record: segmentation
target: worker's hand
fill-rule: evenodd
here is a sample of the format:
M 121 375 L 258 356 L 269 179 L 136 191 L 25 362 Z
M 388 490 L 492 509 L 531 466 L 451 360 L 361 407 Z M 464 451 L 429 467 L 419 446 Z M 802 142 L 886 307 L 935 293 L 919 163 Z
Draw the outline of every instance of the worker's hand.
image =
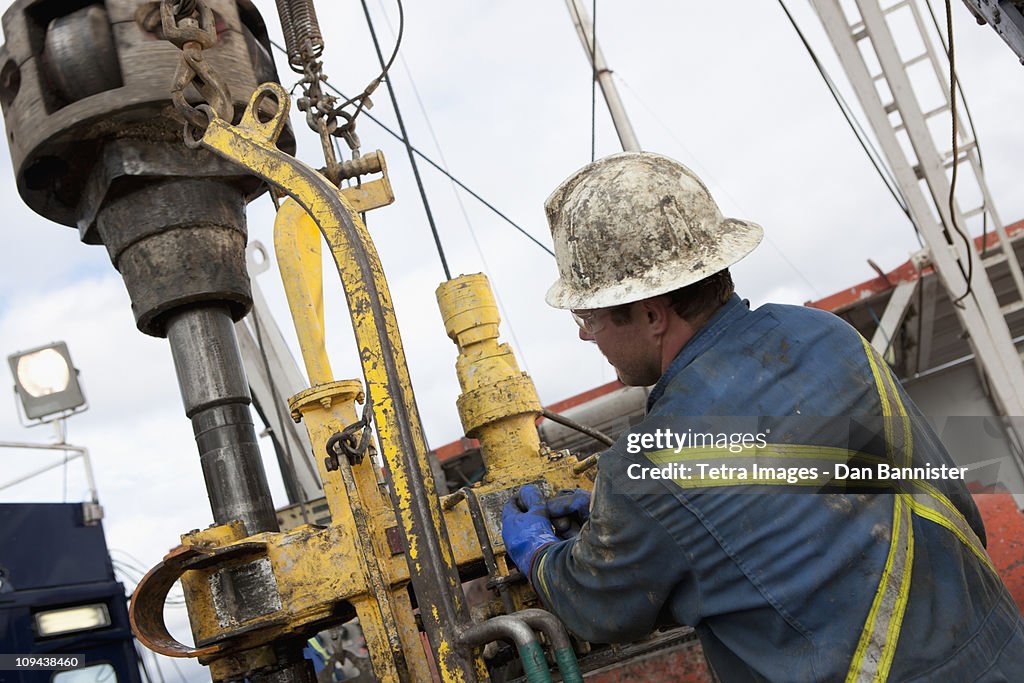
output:
M 521 488 L 517 494 L 512 496 L 504 507 L 502 515 L 502 533 L 507 554 L 521 571 L 528 576 L 534 559 L 540 549 L 559 540 L 555 535 L 550 521 L 543 492 L 534 485 L 530 484 Z
M 572 515 L 576 515 L 581 522 L 588 520 L 590 515 L 591 492 L 583 489 L 562 489 L 546 502 L 549 517 L 553 519 Z
M 556 535 L 563 540 L 575 537 L 579 532 L 583 524 L 589 519 L 591 495 L 589 491 L 577 488 L 575 489 L 563 489 L 547 500 L 546 507 Z

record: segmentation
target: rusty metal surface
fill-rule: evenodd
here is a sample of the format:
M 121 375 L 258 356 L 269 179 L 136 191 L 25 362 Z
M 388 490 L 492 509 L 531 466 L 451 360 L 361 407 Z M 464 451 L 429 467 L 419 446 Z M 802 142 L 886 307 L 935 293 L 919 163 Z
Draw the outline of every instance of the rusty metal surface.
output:
M 699 642 L 694 641 L 648 654 L 633 656 L 622 662 L 585 675 L 583 679 L 589 683 L 715 683 L 716 680 L 704 655 Z
M 584 672 L 584 680 L 591 683 L 716 683 L 696 635 L 690 627 L 680 627 L 658 632 L 643 640 L 631 644 L 604 646 L 593 650 L 586 649 L 587 653 L 579 658 L 580 667 Z M 525 679 L 520 678 L 510 683 L 525 683 Z
M 32 210 L 56 222 L 71 226 L 77 225 L 77 209 L 89 172 L 107 141 L 128 135 L 151 141 L 173 141 L 180 136 L 181 122 L 170 105 L 170 88 L 178 62 L 178 49 L 158 37 L 158 26 L 147 27 L 136 21 L 137 0 L 108 0 L 104 3 L 120 71 L 120 85 L 70 101 L 66 93 L 50 85 L 55 74 L 66 80 L 88 80 L 110 86 L 118 82 L 108 74 L 110 60 L 77 58 L 62 61 L 69 73 L 50 74 L 42 51 L 45 40 L 35 41 L 32 36 L 45 36 L 51 23 L 79 8 L 62 3 L 40 3 L 35 0 L 18 0 L 3 14 L 3 27 L 7 42 L 0 49 L 0 95 L 19 192 Z M 265 25 L 249 1 L 207 0 L 224 26 L 215 45 L 205 56 L 212 69 L 222 74 L 237 106 L 242 107 L 255 87 L 268 76 L 276 81 Z M 283 148 L 294 150 L 294 139 L 288 130 L 280 141 Z M 188 100 L 196 103 L 199 93 L 191 93 Z
M 178 308 L 198 304 L 227 305 L 234 321 L 243 317 L 251 306 L 250 286 L 244 259 L 246 237 L 245 197 L 237 187 L 210 179 L 167 178 L 160 181 L 153 180 L 105 203 L 98 213 L 97 232 L 108 249 L 112 262 L 121 274 L 131 297 L 137 324 L 140 330 L 153 336 L 164 336 L 166 317 Z
M 330 245 L 344 286 L 366 380 L 368 400 L 373 401 L 373 415 L 391 485 L 390 493 L 408 551 L 406 555 L 411 579 L 423 609 L 421 615 L 443 675 L 454 680 L 474 680 L 478 677 L 470 655 L 456 647 L 457 632 L 468 619 L 452 552 L 437 499 L 399 335 L 390 296 L 376 252 L 361 220 L 325 177 L 273 147 L 290 100 L 282 87 L 266 83 L 254 96 L 238 128 L 213 118 L 199 143 L 236 162 L 290 194 L 312 215 Z M 265 124 L 256 118 L 255 109 L 267 98 L 277 101 L 278 114 Z

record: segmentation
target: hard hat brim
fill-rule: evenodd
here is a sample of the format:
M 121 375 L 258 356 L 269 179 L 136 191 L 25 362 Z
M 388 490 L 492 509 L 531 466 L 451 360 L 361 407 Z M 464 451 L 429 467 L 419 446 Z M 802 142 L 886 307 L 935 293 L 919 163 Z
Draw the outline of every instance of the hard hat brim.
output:
M 680 269 L 678 263 L 665 263 L 664 267 L 651 269 L 640 277 L 628 278 L 614 284 L 595 288 L 575 287 L 559 279 L 547 291 L 545 299 L 550 306 L 560 309 L 592 309 L 605 308 L 629 303 L 668 293 L 699 281 L 736 263 L 753 251 L 763 239 L 763 229 L 758 224 L 737 219 L 724 218 L 719 227 L 721 238 L 716 248 L 704 258 L 696 260 L 690 269 Z

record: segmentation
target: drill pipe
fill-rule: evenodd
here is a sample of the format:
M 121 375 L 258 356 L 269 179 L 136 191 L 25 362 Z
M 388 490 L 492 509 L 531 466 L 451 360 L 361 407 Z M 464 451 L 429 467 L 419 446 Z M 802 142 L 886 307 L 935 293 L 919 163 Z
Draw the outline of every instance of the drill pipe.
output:
M 192 422 L 215 523 L 225 524 L 233 520 L 242 520 L 249 535 L 267 531 L 277 531 L 278 527 L 249 409 L 250 397 L 230 313 L 225 306 L 207 306 L 185 310 L 168 317 L 167 332 L 186 414 Z

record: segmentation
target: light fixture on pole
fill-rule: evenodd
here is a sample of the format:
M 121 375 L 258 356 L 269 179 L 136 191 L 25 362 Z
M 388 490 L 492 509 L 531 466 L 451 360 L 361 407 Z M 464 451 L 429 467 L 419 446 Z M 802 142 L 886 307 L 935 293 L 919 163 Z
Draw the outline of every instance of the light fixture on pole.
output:
M 61 341 L 9 355 L 8 362 L 15 380 L 15 390 L 20 399 L 24 414 L 34 425 L 53 422 L 56 428 L 57 444 L 46 444 L 0 441 L 0 448 L 50 450 L 64 452 L 64 459 L 4 483 L 0 483 L 0 491 L 56 468 L 64 466 L 72 459 L 81 458 L 85 469 L 90 499 L 83 505 L 86 524 L 93 523 L 102 518 L 102 509 L 99 504 L 88 448 L 67 444 L 64 418 L 86 410 L 88 406 L 78 379 L 78 371 L 73 364 L 66 344 Z
M 66 344 L 61 341 L 10 355 L 8 361 L 15 380 L 15 389 L 20 399 L 26 417 L 39 423 L 48 422 L 83 411 L 88 407 L 78 379 L 78 370 L 73 366 Z

